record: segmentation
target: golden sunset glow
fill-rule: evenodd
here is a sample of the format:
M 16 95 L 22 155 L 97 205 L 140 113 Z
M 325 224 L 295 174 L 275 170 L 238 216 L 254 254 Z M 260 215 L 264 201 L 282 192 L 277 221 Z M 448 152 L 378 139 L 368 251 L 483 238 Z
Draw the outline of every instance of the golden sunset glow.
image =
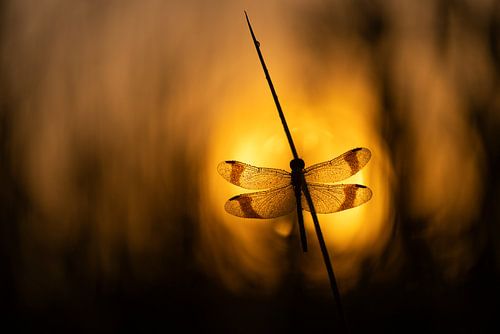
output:
M 342 257 L 350 263 L 348 270 L 339 270 L 340 277 L 354 282 L 362 260 L 376 255 L 382 250 L 393 222 L 390 216 L 389 186 L 391 178 L 391 167 L 383 164 L 385 153 L 370 123 L 377 111 L 377 101 L 370 95 L 369 84 L 359 75 L 353 79 L 349 75 L 342 79 L 337 72 L 336 78 L 344 84 L 326 81 L 322 86 L 329 87 L 326 96 L 318 96 L 313 106 L 306 104 L 304 94 L 290 92 L 297 85 L 283 89 L 282 97 L 285 111 L 299 154 L 308 165 L 331 159 L 348 150 L 360 146 L 369 147 L 373 153 L 373 159 L 359 174 L 341 182 L 365 184 L 373 189 L 375 195 L 366 205 L 343 212 L 319 216 L 329 247 L 334 254 L 350 254 Z M 205 173 L 209 181 L 211 205 L 217 216 L 207 228 L 214 229 L 221 228 L 213 225 L 220 224 L 237 235 L 243 233 L 254 236 L 249 239 L 235 240 L 236 244 L 248 242 L 245 252 L 250 256 L 264 261 L 269 257 L 279 256 L 272 245 L 264 246 L 253 241 L 266 234 L 277 243 L 283 242 L 280 238 L 285 237 L 293 230 L 293 226 L 283 226 L 296 224 L 295 214 L 273 220 L 253 221 L 228 215 L 223 209 L 223 204 L 229 197 L 246 191 L 229 184 L 214 172 L 214 167 L 222 160 L 236 160 L 259 166 L 290 170 L 289 165 L 292 156 L 269 92 L 262 76 L 249 73 L 245 76 L 250 87 L 257 80 L 265 94 L 259 93 L 242 92 L 242 97 L 236 96 L 234 104 L 230 102 L 220 111 L 222 120 L 215 129 Z M 315 261 L 315 266 L 304 264 L 305 274 L 327 285 L 322 261 Z M 309 243 L 318 244 L 309 214 L 305 212 Z M 248 270 L 266 272 L 275 266 L 260 266 Z M 276 284 L 276 274 L 270 276 L 269 284 Z M 317 250 L 309 256 L 321 258 Z M 357 64 L 356 72 L 360 72 L 361 64 Z M 339 268 L 344 268 L 346 264 L 338 263 Z M 241 105 L 246 99 L 249 104 Z M 292 77 L 284 83 L 292 82 Z M 277 87 L 286 86 L 276 83 Z M 223 241 L 213 240 L 216 244 Z M 290 66 L 287 62 L 278 62 Z

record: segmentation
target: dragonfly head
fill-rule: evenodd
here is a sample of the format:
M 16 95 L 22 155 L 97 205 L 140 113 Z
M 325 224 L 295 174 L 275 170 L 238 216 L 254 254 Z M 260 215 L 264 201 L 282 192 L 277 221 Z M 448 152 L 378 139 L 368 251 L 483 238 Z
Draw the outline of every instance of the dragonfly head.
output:
M 299 158 L 298 159 L 294 159 L 290 161 L 290 167 L 292 170 L 293 171 L 302 171 L 305 166 L 305 164 L 303 160 Z

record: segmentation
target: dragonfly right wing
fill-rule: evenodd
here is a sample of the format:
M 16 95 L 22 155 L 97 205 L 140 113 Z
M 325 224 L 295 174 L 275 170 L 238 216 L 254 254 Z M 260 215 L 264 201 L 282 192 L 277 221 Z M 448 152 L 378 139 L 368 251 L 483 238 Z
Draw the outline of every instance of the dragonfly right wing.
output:
M 232 197 L 225 204 L 225 210 L 229 213 L 236 216 L 244 218 L 257 218 L 266 219 L 279 217 L 291 213 L 296 207 L 296 200 L 292 185 L 290 183 L 289 185 L 264 191 L 243 194 Z
M 360 205 L 368 201 L 372 196 L 372 191 L 366 186 L 355 184 L 345 184 L 327 185 L 323 184 L 307 183 L 308 189 L 312 199 L 316 213 L 325 214 L 346 210 Z M 310 211 L 307 201 L 304 195 L 302 193 L 302 205 L 304 210 Z
M 371 156 L 371 152 L 365 148 L 355 148 L 329 161 L 319 163 L 309 167 L 304 170 L 304 175 L 307 182 L 320 183 L 334 183 L 345 179 L 355 174 L 367 164 Z
M 218 165 L 217 170 L 221 176 L 232 184 L 248 189 L 266 189 L 285 186 L 291 184 L 291 177 L 289 172 L 280 169 L 257 167 L 244 163 L 232 160 L 222 162 Z

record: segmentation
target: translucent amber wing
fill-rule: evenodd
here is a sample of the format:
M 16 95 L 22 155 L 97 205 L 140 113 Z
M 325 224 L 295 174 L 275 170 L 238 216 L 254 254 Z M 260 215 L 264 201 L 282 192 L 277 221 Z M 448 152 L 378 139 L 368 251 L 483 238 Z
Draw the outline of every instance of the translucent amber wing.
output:
M 229 213 L 236 216 L 246 218 L 259 218 L 263 219 L 279 217 L 288 214 L 294 210 L 296 206 L 295 196 L 292 185 L 288 185 L 286 186 L 264 191 L 238 195 L 231 198 L 225 203 L 225 210 Z
M 226 161 L 220 163 L 217 168 L 220 175 L 229 182 L 243 188 L 256 190 L 257 189 L 268 189 L 278 187 L 282 187 L 291 184 L 291 176 L 287 171 L 279 169 L 257 167 L 244 163 L 236 161 Z
M 365 148 L 356 148 L 337 157 L 332 160 L 316 164 L 305 169 L 304 171 L 304 175 L 307 182 L 320 183 L 334 183 L 345 179 L 355 174 L 365 166 L 371 157 L 371 152 Z
M 307 183 L 308 187 L 316 212 L 322 214 L 326 214 L 346 210 L 360 205 L 368 201 L 372 196 L 372 192 L 369 188 L 362 185 L 353 184 L 326 185 L 322 184 Z M 304 195 L 302 193 L 302 205 L 304 210 L 310 211 L 307 201 Z

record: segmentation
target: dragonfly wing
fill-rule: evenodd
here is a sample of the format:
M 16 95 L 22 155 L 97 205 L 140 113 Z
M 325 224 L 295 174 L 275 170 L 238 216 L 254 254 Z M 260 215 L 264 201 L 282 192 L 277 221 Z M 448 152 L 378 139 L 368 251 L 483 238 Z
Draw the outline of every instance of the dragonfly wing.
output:
M 244 163 L 236 161 L 224 161 L 218 165 L 217 170 L 222 177 L 231 183 L 247 189 L 268 189 L 278 187 L 282 187 L 291 184 L 291 177 L 289 172 L 279 169 L 257 167 Z
M 365 148 L 356 148 L 337 157 L 332 160 L 316 164 L 305 169 L 304 171 L 304 175 L 307 182 L 326 183 L 334 183 L 345 179 L 355 174 L 367 164 L 371 156 L 371 152 Z
M 295 195 L 291 184 L 286 186 L 259 192 L 250 193 L 238 195 L 231 198 L 225 203 L 225 210 L 229 213 L 236 216 L 246 218 L 260 218 L 264 219 L 273 218 L 285 215 L 293 211 L 296 208 Z
M 346 210 L 360 205 L 368 201 L 372 196 L 372 191 L 366 186 L 355 184 L 349 184 L 329 185 L 309 183 L 307 184 L 316 212 L 322 214 L 326 214 Z M 310 211 L 306 198 L 302 195 L 302 205 L 305 210 Z

